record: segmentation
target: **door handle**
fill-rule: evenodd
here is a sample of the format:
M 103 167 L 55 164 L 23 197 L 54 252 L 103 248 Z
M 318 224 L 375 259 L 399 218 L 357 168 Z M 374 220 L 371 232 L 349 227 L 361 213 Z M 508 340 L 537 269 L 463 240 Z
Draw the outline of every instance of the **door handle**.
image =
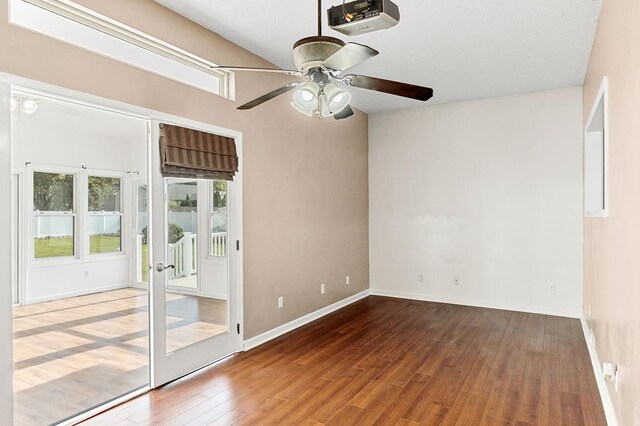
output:
M 175 270 L 175 266 L 173 264 L 167 265 L 166 266 L 162 263 L 158 263 L 155 267 L 156 271 L 158 272 L 162 272 L 166 270 L 167 269 L 174 268 Z

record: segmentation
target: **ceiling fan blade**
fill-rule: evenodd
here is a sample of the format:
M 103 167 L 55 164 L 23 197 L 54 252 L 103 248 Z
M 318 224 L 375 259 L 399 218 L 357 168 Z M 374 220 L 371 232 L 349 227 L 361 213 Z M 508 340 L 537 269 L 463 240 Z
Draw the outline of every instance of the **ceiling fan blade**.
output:
M 433 95 L 433 89 L 416 85 L 372 77 L 351 74 L 346 76 L 342 79 L 343 83 L 350 86 L 360 88 L 377 91 L 422 101 L 428 101 Z
M 379 54 L 379 52 L 367 46 L 355 43 L 348 43 L 324 61 L 323 65 L 327 68 L 337 71 L 343 71 Z
M 345 119 L 355 114 L 354 113 L 352 109 L 348 104 L 343 110 L 333 116 L 337 120 Z
M 278 96 L 283 94 L 298 87 L 301 83 L 291 83 L 284 86 L 266 94 L 259 97 L 236 108 L 239 110 L 247 110 L 255 107 Z
M 290 75 L 298 76 L 302 76 L 303 74 L 302 72 L 294 70 L 286 70 L 265 68 L 245 67 L 221 66 L 210 67 L 212 70 L 233 71 L 242 71 L 259 72 L 276 73 Z

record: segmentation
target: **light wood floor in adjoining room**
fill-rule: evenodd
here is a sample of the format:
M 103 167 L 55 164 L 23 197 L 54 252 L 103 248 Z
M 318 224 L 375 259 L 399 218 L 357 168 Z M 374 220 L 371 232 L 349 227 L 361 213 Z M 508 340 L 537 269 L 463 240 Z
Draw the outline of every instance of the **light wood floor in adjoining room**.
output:
M 223 425 L 234 424 L 259 425 L 371 425 L 421 424 L 426 425 L 606 425 L 604 415 L 579 320 L 559 317 L 377 297 L 369 297 L 253 350 L 234 356 L 223 362 L 135 399 L 87 421 L 86 425 Z
M 13 308 L 14 324 L 14 369 L 15 425 L 46 425 L 66 418 L 149 384 L 148 362 L 148 296 L 146 291 L 130 288 Z M 170 351 L 226 330 L 226 301 L 173 294 L 167 294 L 167 345 Z

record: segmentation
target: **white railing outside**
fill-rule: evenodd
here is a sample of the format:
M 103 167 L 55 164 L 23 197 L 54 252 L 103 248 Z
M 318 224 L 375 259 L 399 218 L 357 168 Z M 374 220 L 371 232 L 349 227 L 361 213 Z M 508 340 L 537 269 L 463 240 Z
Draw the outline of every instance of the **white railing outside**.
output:
M 219 232 L 217 233 L 211 233 L 211 239 L 210 256 L 220 256 L 222 257 L 227 255 L 227 232 Z
M 174 244 L 168 244 L 168 250 L 169 262 L 175 266 L 169 270 L 169 279 L 187 277 L 197 273 L 197 235 L 187 232 L 185 232 L 182 238 Z
M 197 234 L 185 232 L 182 238 L 174 244 L 168 244 L 168 263 L 173 264 L 176 268 L 168 269 L 169 279 L 180 278 L 187 277 L 197 273 L 197 257 L 198 251 Z M 227 256 L 228 250 L 228 238 L 226 232 L 211 233 L 210 248 L 210 256 L 221 257 Z M 143 261 L 142 254 L 143 240 L 143 236 L 139 234 L 136 237 L 136 254 L 138 263 Z M 141 268 L 136 268 L 138 282 L 142 282 L 142 273 Z

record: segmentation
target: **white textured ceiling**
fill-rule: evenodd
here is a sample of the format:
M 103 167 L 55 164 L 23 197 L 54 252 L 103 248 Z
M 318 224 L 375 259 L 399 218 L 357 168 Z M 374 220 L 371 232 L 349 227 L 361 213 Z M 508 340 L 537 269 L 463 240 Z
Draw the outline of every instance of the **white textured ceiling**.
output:
M 329 29 L 323 13 L 323 34 L 368 45 L 380 51 L 379 55 L 349 71 L 432 87 L 436 95 L 427 103 L 445 103 L 581 85 L 583 81 L 602 0 L 396 0 L 401 14 L 400 24 L 390 29 L 349 38 Z M 155 0 L 160 3 L 283 68 L 293 68 L 290 49 L 296 40 L 316 33 L 316 2 L 312 0 Z M 375 112 L 420 106 L 421 102 L 353 88 L 354 106 L 368 112 Z M 323 0 L 323 10 L 340 3 L 340 0 Z

